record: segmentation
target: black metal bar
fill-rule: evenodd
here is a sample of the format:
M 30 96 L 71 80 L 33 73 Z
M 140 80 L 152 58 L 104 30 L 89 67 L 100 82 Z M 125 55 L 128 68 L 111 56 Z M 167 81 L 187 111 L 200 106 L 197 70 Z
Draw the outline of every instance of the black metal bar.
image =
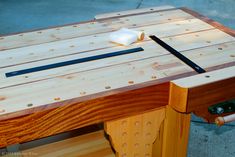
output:
M 52 64 L 35 67 L 21 70 L 5 73 L 6 78 L 7 77 L 11 77 L 25 74 L 35 72 L 46 70 L 54 68 L 58 68 L 59 67 L 71 65 L 81 63 L 97 60 L 113 57 L 122 55 L 129 54 L 141 51 L 143 51 L 145 50 L 141 47 L 137 47 L 139 48 L 134 48 L 125 50 L 108 53 L 94 56 L 83 58 L 66 61 Z
M 201 73 L 207 72 L 205 70 L 189 59 L 173 48 L 160 39 L 153 35 L 152 35 L 148 37 L 150 37 L 150 38 L 160 45 L 171 53 L 182 61 L 186 64 L 192 68 L 193 68 L 196 72 Z

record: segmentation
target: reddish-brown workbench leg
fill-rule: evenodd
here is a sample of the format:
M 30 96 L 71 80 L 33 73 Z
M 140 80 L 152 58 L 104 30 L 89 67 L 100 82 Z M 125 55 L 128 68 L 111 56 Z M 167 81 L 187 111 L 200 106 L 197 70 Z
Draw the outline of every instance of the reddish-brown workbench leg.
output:
M 167 106 L 166 109 L 166 117 L 164 121 L 163 135 L 162 140 L 162 153 L 161 151 L 162 157 L 186 157 L 187 155 L 187 148 L 189 135 L 190 127 L 190 119 L 191 115 L 189 114 L 181 113 L 176 111 L 169 106 Z

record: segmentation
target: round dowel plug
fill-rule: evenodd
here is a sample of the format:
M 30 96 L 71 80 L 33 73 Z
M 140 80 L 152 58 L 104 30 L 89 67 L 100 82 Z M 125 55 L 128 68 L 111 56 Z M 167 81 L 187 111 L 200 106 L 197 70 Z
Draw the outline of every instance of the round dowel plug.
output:
M 223 117 L 219 117 L 215 118 L 215 124 L 219 126 L 221 126 L 225 124 L 225 121 Z
M 145 35 L 145 33 L 144 32 L 140 32 L 138 38 L 139 41 L 142 41 L 144 39 Z

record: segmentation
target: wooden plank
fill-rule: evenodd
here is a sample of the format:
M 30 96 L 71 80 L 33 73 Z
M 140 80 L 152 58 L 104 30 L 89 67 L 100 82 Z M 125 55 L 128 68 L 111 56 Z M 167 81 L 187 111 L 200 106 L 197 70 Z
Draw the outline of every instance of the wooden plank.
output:
M 98 61 L 72 65 L 49 70 L 31 73 L 13 78 L 5 78 L 4 74 L 8 72 L 24 69 L 26 69 L 29 67 L 36 67 L 41 65 L 45 65 L 78 58 L 86 57 L 91 55 L 107 53 L 107 51 L 113 52 L 112 51 L 122 50 L 126 47 L 120 47 L 113 49 L 111 48 L 106 51 L 100 50 L 64 57 L 62 59 L 58 58 L 45 60 L 11 67 L 4 68 L 0 69 L 0 72 L 4 75 L 1 75 L 0 78 L 0 87 L 2 88 L 7 86 L 11 86 L 15 84 L 20 84 L 40 80 L 62 75 L 89 70 L 96 68 L 114 65 L 118 64 L 137 60 L 152 57 L 158 57 L 156 56 L 170 53 L 165 50 L 152 41 L 147 41 L 149 42 L 135 44 L 129 48 L 137 46 L 141 46 L 145 49 L 144 53 L 145 55 L 143 58 L 143 51 L 135 54 L 116 57 Z M 180 51 L 184 51 L 188 49 L 193 49 L 198 48 L 198 44 L 202 47 L 234 40 L 234 38 L 227 35 L 225 39 L 221 39 L 221 35 L 225 35 L 221 32 L 216 30 L 208 30 L 210 31 L 192 33 L 168 38 L 163 38 L 163 40 L 174 47 Z M 221 58 L 225 63 L 234 59 L 232 49 L 234 48 L 233 44 L 218 45 L 218 49 L 213 46 L 211 51 L 209 47 L 204 50 L 203 49 L 199 49 L 205 53 L 195 53 L 193 50 L 193 53 L 185 53 L 191 55 L 197 54 L 197 58 L 206 58 L 210 54 L 210 58 L 219 53 L 219 57 L 222 55 L 221 51 L 227 54 Z M 222 62 L 216 61 L 210 63 L 201 61 L 197 64 L 205 64 L 205 67 L 216 65 Z M 207 36 L 211 36 L 216 33 L 213 39 L 209 40 Z M 210 51 L 207 56 L 205 51 Z M 155 58 L 159 60 L 163 58 Z M 194 58 L 188 57 L 192 60 Z M 214 53 L 213 51 L 218 52 L 218 53 Z
M 150 62 L 142 61 L 137 62 L 134 64 L 130 63 L 126 63 L 125 66 L 121 65 L 115 67 L 115 72 L 112 67 L 108 67 L 104 69 L 97 69 L 94 71 L 90 71 L 62 76 L 55 78 L 47 80 L 43 80 L 38 82 L 33 82 L 16 86 L 1 89 L 1 108 L 6 112 L 2 112 L 1 115 L 14 112 L 21 110 L 37 107 L 48 104 L 50 104 L 55 107 L 57 106 L 56 104 L 68 99 L 79 98 L 84 101 L 84 96 L 90 96 L 90 95 L 104 92 L 107 94 L 113 94 L 117 92 L 121 92 L 118 88 L 126 87 L 125 91 L 130 89 L 128 88 L 139 88 L 139 84 L 148 81 L 164 78 L 166 76 L 160 71 L 163 70 L 167 74 L 168 74 L 167 70 L 172 63 L 172 60 L 168 60 L 170 56 L 165 56 L 165 59 L 157 61 L 159 62 L 156 65 L 156 59 L 152 58 L 148 60 Z M 189 67 L 185 67 L 181 62 L 176 60 L 176 63 L 174 64 L 175 68 L 179 68 L 179 70 L 173 68 L 169 73 L 173 75 L 192 71 Z M 158 64 L 163 65 L 166 63 L 166 67 L 164 66 L 158 66 Z M 66 93 L 63 91 L 72 91 Z M 173 60 L 174 58 L 172 55 L 171 57 Z M 30 106 L 27 104 L 34 104 Z M 146 66 L 150 68 L 146 69 Z M 41 99 L 42 96 L 45 99 Z M 85 98 L 88 99 L 89 97 Z
M 183 88 L 193 88 L 199 86 L 205 85 L 211 83 L 235 77 L 235 66 L 231 66 L 233 67 L 226 68 L 219 70 L 198 75 L 187 78 L 183 78 L 178 80 L 171 81 L 175 84 Z
M 98 131 L 96 132 L 95 132 L 79 136 L 64 140 L 57 142 L 44 145 L 21 151 L 23 157 L 30 156 L 27 154 L 34 154 L 35 156 L 52 157 L 62 157 L 66 156 L 73 157 L 92 157 L 96 156 L 101 157 L 115 157 L 114 153 L 113 153 L 109 143 L 109 141 L 104 138 L 104 132 L 102 131 Z
M 109 32 L 115 30 L 114 28 L 126 27 L 130 28 L 153 24 L 165 23 L 173 21 L 189 19 L 194 17 L 190 15 L 179 9 L 178 10 L 166 11 L 162 13 L 151 13 L 143 15 L 139 15 L 128 17 L 119 18 L 115 20 L 109 21 L 111 20 L 100 20 L 99 22 L 95 21 L 73 25 L 48 29 L 32 32 L 17 34 L 8 36 L 4 36 L 0 37 L 0 52 L 4 50 L 22 47 L 39 44 L 51 42 L 68 39 L 80 37 L 90 35 L 94 35 L 102 33 Z M 145 23 L 143 25 L 142 19 L 145 19 Z M 173 19 L 172 17 L 173 14 Z
M 212 70 L 220 69 L 216 66 L 221 66 L 220 68 L 223 68 L 223 65 L 228 63 L 232 63 L 231 66 L 234 65 L 235 65 L 235 54 L 234 50 L 235 46 L 235 42 L 230 42 L 222 44 L 218 44 L 211 46 L 205 47 L 200 49 L 196 49 L 183 52 L 181 53 L 184 55 L 194 62 L 199 65 L 203 68 L 208 70 L 212 68 L 213 67 L 215 67 L 216 68 Z M 209 63 L 208 61 L 209 59 Z M 225 65 L 224 67 L 226 67 Z
M 37 61 L 59 57 L 63 57 L 69 55 L 75 55 L 79 53 L 86 53 L 90 51 L 104 49 L 110 48 L 118 49 L 117 45 L 109 42 L 109 33 L 104 33 L 99 35 L 94 36 L 94 35 L 83 37 L 66 40 L 58 41 L 44 44 L 25 47 L 20 48 L 16 49 L 5 50 L 0 53 L 0 58 L 2 61 L 0 67 L 5 67 L 27 63 Z M 197 19 L 190 20 L 186 20 L 178 21 L 167 23 L 155 25 L 146 26 L 135 28 L 132 30 L 144 31 L 147 37 L 150 34 L 157 34 L 161 38 L 169 36 L 173 36 L 177 35 L 210 29 L 214 28 L 213 27 Z M 118 46 L 121 48 L 123 47 Z
M 119 17 L 124 15 L 127 16 L 127 15 L 129 16 L 135 14 L 133 15 L 144 13 L 148 13 L 152 12 L 161 11 L 167 10 L 175 8 L 175 7 L 167 5 L 163 5 L 165 6 L 152 7 L 137 9 L 136 9 L 125 11 L 114 12 L 108 13 L 99 14 L 95 16 L 95 19 L 100 20 L 98 19 L 111 18 Z
M 55 109 L 48 109 L 45 111 L 40 112 L 38 111 L 34 113 L 16 118 L 13 118 L 5 116 L 1 116 L 0 127 L 0 148 L 8 145 L 30 141 L 40 138 L 72 130 L 86 126 L 123 117 L 130 116 L 142 113 L 146 111 L 158 108 L 163 106 L 167 104 L 168 100 L 169 84 L 167 83 L 157 85 L 134 90 L 123 92 L 119 94 L 101 97 L 93 100 L 91 96 L 88 101 L 79 102 L 76 99 L 67 101 L 65 106 L 64 101 L 63 104 L 64 106 L 59 107 Z M 43 109 L 46 109 L 45 105 Z M 26 110 L 23 112 L 27 112 Z
M 162 149 L 162 157 L 186 157 L 187 155 L 187 148 L 189 135 L 190 127 L 190 121 L 191 115 L 189 114 L 185 114 L 177 112 L 169 106 L 167 106 L 166 109 L 166 117 L 164 123 L 164 127 Z M 173 102 L 168 102 L 171 103 L 175 103 Z M 173 104 L 168 104 L 171 105 Z
M 181 8 L 181 9 L 186 12 L 195 17 L 211 25 L 216 28 L 221 30 L 222 31 L 227 33 L 234 37 L 235 37 L 235 30 L 229 29 L 231 28 L 226 27 L 219 23 L 209 18 L 194 11 L 184 7 Z
M 215 117 L 208 113 L 208 107 L 211 105 L 235 98 L 235 66 L 230 67 L 198 75 L 192 77 L 184 78 L 177 80 L 171 82 L 170 90 L 171 92 L 169 101 L 172 102 L 172 107 L 176 109 L 177 111 L 190 113 L 191 112 L 195 112 L 202 116 L 209 121 L 213 121 Z M 174 94 L 177 93 L 177 96 Z
M 47 29 L 40 30 L 29 32 L 23 32 L 12 35 L 6 36 L 2 36 L 0 41 L 0 50 L 4 50 L 9 49 L 22 47 L 27 46 L 34 45 L 51 42 L 56 41 L 73 38 L 86 35 L 90 30 L 91 34 L 95 34 L 98 32 L 105 32 L 106 28 L 101 25 L 103 24 L 93 21 L 90 22 L 84 23 L 66 26 L 62 27 L 58 27 Z
M 128 86 L 135 84 L 138 84 L 157 79 L 159 79 L 192 71 L 189 67 L 185 66 L 176 58 L 170 55 L 166 55 L 159 58 L 152 58 L 145 60 L 138 61 L 131 63 L 127 63 L 125 67 L 124 65 L 115 66 L 116 71 L 114 72 L 112 67 L 108 67 L 104 69 L 96 69 L 96 72 L 92 71 L 79 73 L 42 81 L 16 87 L 8 88 L 8 90 L 4 89 L 0 90 L 0 94 L 2 98 L 1 105 L 1 109 L 6 111 L 1 113 L 4 114 L 30 108 L 26 104 L 35 104 L 31 107 L 35 107 L 43 105 L 62 101 L 62 100 L 71 99 L 75 97 L 79 97 L 81 98 L 85 95 L 89 95 L 101 92 L 109 91 L 105 87 L 111 85 L 112 91 L 113 89 Z M 213 60 L 212 52 L 216 57 L 214 58 L 221 58 L 221 60 L 218 60 L 214 63 L 213 61 L 214 66 L 223 64 L 229 62 L 234 62 L 234 57 L 228 57 L 234 53 L 234 42 L 230 43 L 197 49 L 183 52 L 186 55 L 192 54 L 191 59 L 206 68 L 213 66 L 212 64 L 209 64 L 200 58 L 211 56 Z M 77 88 L 70 93 L 64 94 L 64 90 L 66 90 L 70 88 L 74 90 L 73 86 Z M 29 82 L 35 79 L 33 75 L 27 77 Z M 17 81 L 14 77 L 10 80 L 16 85 Z M 18 95 L 18 90 L 21 93 L 28 93 L 26 94 Z M 0 83 L 5 86 L 7 85 L 7 82 Z M 60 100 L 53 100 L 58 97 L 62 98 Z M 221 52 L 220 47 L 224 48 L 222 54 Z M 131 80 L 134 83 L 132 84 L 127 83 Z M 41 100 L 40 97 L 45 97 L 44 101 Z M 227 53 L 228 59 L 223 55 Z M 84 84 L 79 83 L 82 82 L 86 82 L 87 86 Z M 136 70 L 132 71 L 134 66 Z M 94 76 L 96 76 L 96 81 L 94 80 Z M 117 77 L 119 81 L 117 85 Z M 42 82 L 45 86 L 41 86 Z M 58 82 L 59 86 L 55 86 Z M 93 86 L 96 86 L 95 90 L 94 90 Z M 47 91 L 46 93 L 39 91 Z M 17 108 L 15 105 L 17 101 Z M 103 73 L 104 70 L 107 73 Z M 32 91 L 29 94 L 28 91 Z M 8 104 L 13 104 L 9 106 Z M 20 84 L 21 82 L 17 82 Z M 32 86 L 34 87 L 32 90 Z M 85 94 L 81 94 L 85 92 Z
M 112 18 L 104 20 L 98 21 L 101 23 L 102 23 L 107 26 L 113 28 L 118 29 L 123 27 L 134 28 L 142 26 L 154 25 L 159 24 L 167 23 L 175 21 L 187 20 L 191 19 L 195 19 L 194 16 L 191 15 L 181 10 L 179 10 L 175 9 L 177 10 L 172 10 L 168 11 L 160 12 L 145 14 L 130 16 L 126 16 L 115 19 Z M 143 20 L 144 18 L 145 22 L 143 24 Z
M 4 68 L 0 70 L 3 74 L 0 78 L 2 81 L 9 82 L 11 78 L 16 78 L 12 80 L 20 80 L 24 79 L 24 82 L 31 81 L 23 78 L 30 78 L 28 77 L 37 78 L 36 80 L 44 79 L 67 74 L 74 73 L 82 72 L 97 69 L 112 66 L 118 65 L 124 63 L 132 62 L 136 61 L 164 55 L 164 53 L 168 53 L 160 47 L 156 45 L 151 44 L 153 45 L 147 44 L 151 46 L 148 47 L 147 48 L 145 44 L 142 48 L 144 48 L 144 51 L 141 51 L 130 54 L 121 55 L 103 59 L 99 59 L 91 61 L 69 65 L 67 65 L 55 68 L 41 70 L 20 75 L 7 78 L 5 74 L 11 72 L 20 70 L 29 69 L 29 67 L 35 68 L 36 67 L 44 66 L 58 63 L 70 61 L 76 59 L 84 59 L 85 57 L 89 57 L 93 56 L 94 51 L 93 50 L 92 53 L 81 54 L 74 56 L 70 56 L 59 59 L 54 59 L 43 61 L 42 61 L 35 63 L 30 63 L 12 67 Z M 107 54 L 109 53 L 113 53 L 122 50 L 127 50 L 122 48 L 123 49 L 114 49 L 108 49 L 105 51 L 95 51 L 99 55 Z M 156 50 L 158 50 L 159 51 L 157 53 Z

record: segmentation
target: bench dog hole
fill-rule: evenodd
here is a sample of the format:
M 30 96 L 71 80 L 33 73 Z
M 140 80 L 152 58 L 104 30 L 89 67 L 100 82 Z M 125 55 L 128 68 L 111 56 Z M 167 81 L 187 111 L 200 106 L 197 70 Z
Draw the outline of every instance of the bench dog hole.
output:
M 26 105 L 28 106 L 26 107 L 32 107 L 34 105 L 31 103 Z
M 111 86 L 105 86 L 105 89 L 111 89 Z

